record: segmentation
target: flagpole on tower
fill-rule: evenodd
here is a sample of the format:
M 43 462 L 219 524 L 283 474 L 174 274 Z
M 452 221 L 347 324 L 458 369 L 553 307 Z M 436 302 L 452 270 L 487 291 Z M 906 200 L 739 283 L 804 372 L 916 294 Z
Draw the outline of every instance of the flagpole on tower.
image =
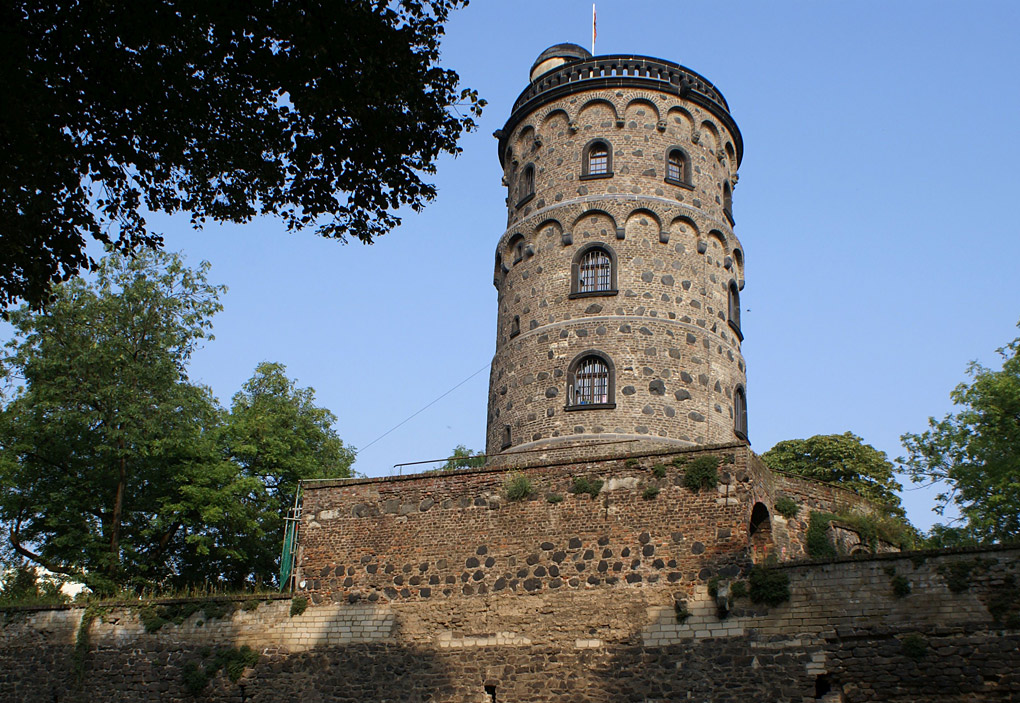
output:
M 595 55 L 595 45 L 597 33 L 596 10 L 595 3 L 593 3 L 592 10 L 592 54 Z

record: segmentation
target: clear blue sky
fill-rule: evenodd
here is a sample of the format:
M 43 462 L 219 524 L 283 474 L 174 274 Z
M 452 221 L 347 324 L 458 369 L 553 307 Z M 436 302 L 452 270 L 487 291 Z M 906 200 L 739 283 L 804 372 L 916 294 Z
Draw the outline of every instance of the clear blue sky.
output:
M 675 60 L 704 75 L 723 91 L 744 137 L 745 154 L 734 196 L 735 229 L 746 251 L 745 331 L 750 437 L 759 454 L 784 439 L 851 430 L 894 458 L 902 452 L 898 437 L 951 410 L 948 396 L 973 358 L 998 367 L 995 349 L 1016 336 L 1020 305 L 1016 275 L 1020 246 L 1013 207 L 1020 192 L 1020 2 L 598 2 L 598 54 L 635 53 Z M 316 388 L 318 401 L 340 416 L 337 428 L 345 442 L 361 448 L 480 368 L 485 371 L 359 455 L 355 468 L 370 476 L 387 475 L 395 463 L 446 456 L 456 444 L 483 448 L 489 363 L 494 350 L 496 300 L 491 281 L 494 248 L 507 220 L 493 131 L 502 126 L 536 56 L 550 44 L 569 41 L 590 47 L 591 2 L 477 0 L 452 16 L 442 61 L 489 102 L 477 131 L 462 140 L 463 155 L 442 160 L 436 178 L 440 197 L 423 214 L 406 213 L 403 225 L 370 247 L 319 240 L 310 233 L 288 234 L 276 220 L 191 232 L 186 219 L 160 220 L 169 248 L 212 262 L 212 279 L 229 287 L 212 341 L 193 359 L 192 379 L 210 385 L 225 405 L 261 360 L 281 361 L 301 385 Z M 910 519 L 924 529 L 933 522 L 931 495 L 914 491 L 904 495 Z

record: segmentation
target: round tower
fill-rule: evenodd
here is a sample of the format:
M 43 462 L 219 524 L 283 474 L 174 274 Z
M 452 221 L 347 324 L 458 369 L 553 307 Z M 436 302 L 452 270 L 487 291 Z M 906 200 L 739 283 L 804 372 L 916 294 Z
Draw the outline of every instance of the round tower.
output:
M 742 138 L 721 93 L 704 77 L 676 63 L 642 56 L 593 56 L 581 46 L 561 43 L 540 54 L 504 128 L 496 132 L 508 196 L 508 225 L 496 248 L 494 282 L 498 292 L 496 349 L 490 373 L 487 454 L 589 443 L 639 439 L 645 443 L 683 445 L 724 443 L 747 439 L 745 365 L 741 354 L 740 297 L 744 284 L 744 256 L 733 230 L 732 195 L 742 154 Z

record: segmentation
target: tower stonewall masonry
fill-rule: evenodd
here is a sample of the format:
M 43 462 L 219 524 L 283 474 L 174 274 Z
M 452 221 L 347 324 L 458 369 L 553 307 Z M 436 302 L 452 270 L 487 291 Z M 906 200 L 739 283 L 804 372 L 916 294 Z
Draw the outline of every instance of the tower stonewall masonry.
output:
M 531 82 L 517 100 L 505 127 L 496 133 L 508 196 L 508 225 L 496 248 L 494 282 L 498 292 L 497 338 L 490 379 L 486 454 L 552 447 L 583 441 L 641 440 L 642 446 L 691 446 L 746 440 L 745 364 L 740 351 L 740 292 L 744 285 L 744 252 L 733 231 L 732 194 L 742 153 L 741 135 L 721 93 L 705 78 L 675 63 L 640 56 L 592 56 L 578 45 L 562 44 L 541 53 L 531 70 Z
M 292 596 L 267 597 L 221 617 L 200 611 L 147 633 L 135 603 L 86 615 L 83 609 L 0 609 L 0 701 L 247 701 L 491 703 L 728 702 L 1017 701 L 1020 692 L 1020 547 L 901 553 L 819 513 L 871 513 L 876 507 L 847 490 L 768 469 L 748 446 L 739 298 L 744 285 L 744 252 L 733 231 L 732 194 L 742 153 L 742 139 L 721 93 L 700 75 L 668 61 L 634 56 L 593 56 L 567 43 L 540 55 L 505 127 L 496 134 L 508 192 L 508 225 L 496 248 L 497 338 L 490 379 L 486 466 L 454 472 L 304 482 Z M 820 527 L 848 558 L 806 561 L 808 534 Z M 259 656 L 231 670 L 235 680 L 210 668 L 245 645 Z

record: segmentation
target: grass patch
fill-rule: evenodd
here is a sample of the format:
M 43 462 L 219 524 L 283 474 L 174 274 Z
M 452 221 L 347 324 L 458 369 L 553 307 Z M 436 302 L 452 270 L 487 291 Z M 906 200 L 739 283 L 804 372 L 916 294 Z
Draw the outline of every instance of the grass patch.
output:
M 594 498 L 599 494 L 603 486 L 603 481 L 597 479 L 593 480 L 583 476 L 578 477 L 574 477 L 571 488 L 571 492 L 575 494 L 587 494 Z
M 660 492 L 660 488 L 656 486 L 649 486 L 644 489 L 642 495 L 643 499 L 648 500 L 653 500 L 658 496 Z
M 799 511 L 799 504 L 793 499 L 788 496 L 781 496 L 775 503 L 774 508 L 776 512 L 785 518 L 790 519 L 795 518 Z
M 300 596 L 296 596 L 292 599 L 289 613 L 290 617 L 298 616 L 305 612 L 308 605 L 308 600 L 304 597 Z
M 714 455 L 703 455 L 687 462 L 683 479 L 683 485 L 694 492 L 698 492 L 703 489 L 713 489 L 717 486 L 719 479 L 718 469 L 720 462 L 719 457 Z
M 510 501 L 517 501 L 524 500 L 531 496 L 534 490 L 531 481 L 522 474 L 518 473 L 510 476 L 505 482 L 503 487 L 506 498 Z
M 751 570 L 749 576 L 749 594 L 753 603 L 762 603 L 769 606 L 775 606 L 790 600 L 789 577 L 786 572 L 760 565 L 756 565 Z
M 662 479 L 666 477 L 667 473 L 667 470 L 664 464 L 655 464 L 652 468 L 652 472 L 656 479 Z
M 564 500 L 564 496 L 560 494 L 554 493 L 550 493 L 546 495 L 546 499 L 548 503 L 555 504 L 562 502 Z
M 640 464 L 639 460 L 632 458 L 630 458 L 625 461 L 625 467 L 629 469 L 637 468 Z

